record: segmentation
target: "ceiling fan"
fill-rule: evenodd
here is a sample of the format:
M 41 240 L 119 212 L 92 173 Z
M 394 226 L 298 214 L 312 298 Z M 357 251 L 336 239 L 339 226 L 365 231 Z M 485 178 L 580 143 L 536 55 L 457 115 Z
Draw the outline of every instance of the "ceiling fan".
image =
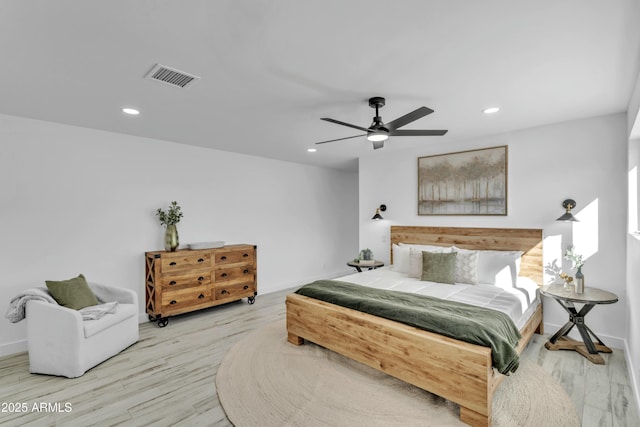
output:
M 367 128 L 355 125 L 329 118 L 320 118 L 322 120 L 353 128 L 360 130 L 367 133 L 364 134 L 318 142 L 315 144 L 320 144 L 365 136 L 373 143 L 373 148 L 378 149 L 384 147 L 384 141 L 390 136 L 440 136 L 446 134 L 448 130 L 400 130 L 399 128 L 425 116 L 434 112 L 434 110 L 423 106 L 415 110 L 388 123 L 384 123 L 379 114 L 379 109 L 385 105 L 385 98 L 381 97 L 373 97 L 369 99 L 369 106 L 376 109 L 376 114 L 371 125 Z

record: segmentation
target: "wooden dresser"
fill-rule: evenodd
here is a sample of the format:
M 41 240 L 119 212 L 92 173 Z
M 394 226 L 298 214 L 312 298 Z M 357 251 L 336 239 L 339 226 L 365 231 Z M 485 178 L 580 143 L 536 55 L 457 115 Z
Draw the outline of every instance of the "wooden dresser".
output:
M 247 297 L 250 304 L 254 304 L 257 293 L 257 262 L 256 245 L 238 244 L 211 249 L 181 250 L 174 252 L 158 251 L 146 252 L 146 283 L 145 287 L 146 311 L 151 321 L 157 320 L 160 327 L 167 326 L 168 317 L 234 301 Z

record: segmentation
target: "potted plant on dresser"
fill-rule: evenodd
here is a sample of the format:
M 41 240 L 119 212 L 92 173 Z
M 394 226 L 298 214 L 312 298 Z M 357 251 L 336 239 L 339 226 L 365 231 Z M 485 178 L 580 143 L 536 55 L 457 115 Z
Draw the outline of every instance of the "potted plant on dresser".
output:
M 165 227 L 165 235 L 164 246 L 165 250 L 169 252 L 175 251 L 179 245 L 179 238 L 176 225 L 178 224 L 183 216 L 181 208 L 176 201 L 172 201 L 167 211 L 157 208 L 156 214 L 160 221 L 161 225 Z

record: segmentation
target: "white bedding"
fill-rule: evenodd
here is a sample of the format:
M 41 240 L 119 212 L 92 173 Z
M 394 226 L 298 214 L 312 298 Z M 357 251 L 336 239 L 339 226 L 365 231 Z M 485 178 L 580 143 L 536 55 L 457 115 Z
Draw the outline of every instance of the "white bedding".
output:
M 389 266 L 341 277 L 335 279 L 374 288 L 413 293 L 479 306 L 500 311 L 508 315 L 520 330 L 535 311 L 540 302 L 537 284 L 533 280 L 519 276 L 515 287 L 489 285 L 447 284 L 424 281 L 410 277 L 406 274 L 395 271 Z

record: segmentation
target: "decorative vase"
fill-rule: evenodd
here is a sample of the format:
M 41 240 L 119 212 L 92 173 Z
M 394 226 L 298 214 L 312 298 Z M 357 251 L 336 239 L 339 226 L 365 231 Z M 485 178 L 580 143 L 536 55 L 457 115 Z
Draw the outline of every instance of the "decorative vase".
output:
M 172 225 L 167 225 L 165 233 L 165 238 L 164 247 L 166 251 L 171 252 L 175 251 L 179 245 L 179 238 L 177 228 L 175 224 L 170 224 Z
M 576 294 L 580 294 L 584 293 L 584 276 L 581 270 L 581 267 L 578 267 L 575 277 L 576 281 L 575 286 L 575 292 Z

